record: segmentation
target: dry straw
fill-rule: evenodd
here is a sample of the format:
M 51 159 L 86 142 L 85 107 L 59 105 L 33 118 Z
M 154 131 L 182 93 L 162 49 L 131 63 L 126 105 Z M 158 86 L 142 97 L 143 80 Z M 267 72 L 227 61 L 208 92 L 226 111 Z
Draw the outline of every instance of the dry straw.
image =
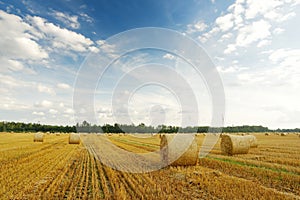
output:
M 245 137 L 246 136 L 230 135 L 222 135 L 221 138 L 221 149 L 222 153 L 226 155 L 243 154 L 247 154 L 250 148 L 250 145 L 249 138 Z
M 34 136 L 34 142 L 43 142 L 44 138 L 44 134 L 39 132 L 37 133 L 35 133 Z
M 245 135 L 247 136 L 243 136 L 248 139 L 250 144 L 250 148 L 254 148 L 258 147 L 258 145 L 257 138 L 253 135 Z
M 194 138 L 190 145 L 191 146 L 188 146 L 190 139 L 191 136 L 186 134 L 164 134 L 166 135 L 161 135 L 160 147 L 161 151 L 161 159 L 164 164 L 169 164 L 172 166 L 187 166 L 196 165 L 198 159 L 199 149 L 195 136 Z M 187 149 L 185 149 L 177 148 L 181 146 L 179 145 L 184 145 L 183 147 L 187 146 Z M 175 136 L 176 136 L 176 140 L 173 140 Z M 184 152 L 181 151 L 184 150 Z
M 75 133 L 70 133 L 69 136 L 69 144 L 80 144 L 80 135 Z

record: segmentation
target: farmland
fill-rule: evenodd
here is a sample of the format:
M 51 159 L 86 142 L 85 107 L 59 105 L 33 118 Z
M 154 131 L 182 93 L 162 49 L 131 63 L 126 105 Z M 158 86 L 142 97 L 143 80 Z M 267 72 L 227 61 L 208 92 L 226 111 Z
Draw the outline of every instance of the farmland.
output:
M 252 148 L 248 154 L 225 156 L 221 154 L 220 140 L 207 157 L 199 159 L 197 166 L 179 167 L 169 167 L 156 171 L 144 173 L 131 173 L 115 170 L 101 163 L 89 148 L 82 143 L 78 145 L 68 144 L 68 134 L 46 134 L 43 142 L 33 142 L 33 133 L 0 133 L 0 199 L 139 199 L 264 199 L 300 199 L 300 137 L 295 134 L 288 134 L 288 136 L 255 134 L 258 140 L 258 148 Z M 146 138 L 136 137 L 132 135 L 114 135 L 110 136 L 96 136 L 99 147 L 105 147 L 105 139 L 126 151 L 140 153 L 154 152 L 160 148 L 160 139 L 156 136 Z M 117 159 L 110 148 L 104 148 L 102 153 L 107 153 L 107 159 Z M 197 142 L 201 145 L 205 136 L 197 136 Z M 81 136 L 83 141 L 91 136 Z M 133 159 L 127 162 L 135 162 Z

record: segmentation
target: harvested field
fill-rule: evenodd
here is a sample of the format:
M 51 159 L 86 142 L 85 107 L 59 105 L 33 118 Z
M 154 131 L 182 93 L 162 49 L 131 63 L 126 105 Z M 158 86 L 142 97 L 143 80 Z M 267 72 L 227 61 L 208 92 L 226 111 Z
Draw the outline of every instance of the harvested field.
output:
M 76 145 L 68 144 L 69 134 L 61 134 L 59 138 L 54 134 L 44 135 L 44 143 L 33 142 L 34 134 L 20 134 L 0 133 L 0 199 L 176 199 L 300 199 L 300 140 L 297 134 L 289 134 L 284 137 L 277 135 L 271 134 L 266 137 L 264 133 L 256 134 L 258 148 L 250 148 L 249 153 L 230 156 L 222 155 L 220 144 L 221 139 L 207 157 L 199 159 L 196 166 L 170 166 L 156 171 L 144 173 L 129 173 L 116 170 L 104 165 L 95 157 L 91 148 L 85 145 L 85 140 L 89 139 L 90 135 L 82 136 L 80 144 Z M 130 152 L 140 153 L 155 152 L 160 149 L 160 139 L 156 136 L 146 138 L 129 135 L 120 136 L 113 134 L 109 136 L 94 135 L 93 140 L 100 148 L 108 141 L 112 143 L 117 147 Z M 107 159 L 114 160 L 112 149 L 103 150 L 107 155 Z M 197 139 L 198 145 L 201 145 L 205 136 L 201 135 Z M 131 163 L 135 160 L 126 160 Z

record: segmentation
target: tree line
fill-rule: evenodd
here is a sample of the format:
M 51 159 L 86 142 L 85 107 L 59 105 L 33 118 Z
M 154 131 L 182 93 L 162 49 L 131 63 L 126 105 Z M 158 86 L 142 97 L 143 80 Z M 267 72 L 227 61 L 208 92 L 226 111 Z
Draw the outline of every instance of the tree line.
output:
M 45 125 L 37 123 L 33 123 L 13 122 L 7 122 L 4 121 L 0 122 L 0 132 L 53 132 L 51 133 L 58 132 L 67 133 L 72 132 L 76 132 L 76 127 L 74 126 L 65 126 L 49 125 Z
M 36 123 L 10 122 L 1 121 L 0 124 L 0 132 L 48 132 L 52 133 L 57 132 L 67 133 L 74 132 L 97 133 L 178 133 L 196 133 L 219 132 L 221 128 L 217 128 L 206 126 L 194 126 L 182 127 L 174 126 L 160 125 L 156 127 L 152 126 L 148 126 L 143 123 L 138 125 L 130 124 L 132 125 L 119 124 L 115 123 L 114 125 L 107 124 L 101 125 L 97 125 L 84 121 L 82 123 L 78 123 L 74 126 L 69 126 L 47 125 Z M 292 129 L 280 129 L 272 130 L 266 127 L 260 126 L 253 126 L 245 125 L 243 126 L 233 126 L 223 127 L 221 132 L 226 132 L 230 133 L 237 132 L 300 132 L 300 128 Z

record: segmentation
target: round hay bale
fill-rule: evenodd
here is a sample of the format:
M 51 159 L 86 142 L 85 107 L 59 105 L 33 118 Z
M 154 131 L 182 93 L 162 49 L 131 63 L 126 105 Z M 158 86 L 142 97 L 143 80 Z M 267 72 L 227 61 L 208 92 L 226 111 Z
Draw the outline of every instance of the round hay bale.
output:
M 180 137 L 180 140 L 178 140 L 176 138 L 176 143 L 172 143 L 172 141 L 175 136 L 175 134 L 164 134 L 166 135 L 161 135 L 160 145 L 161 153 L 161 159 L 163 163 L 167 163 L 171 165 L 172 166 L 189 166 L 196 165 L 198 160 L 199 148 L 195 137 L 190 145 L 184 152 L 182 155 L 178 155 L 182 152 L 178 152 L 178 145 L 184 145 L 184 141 L 189 141 L 190 135 L 184 134 L 176 135 L 176 137 Z M 174 158 L 178 158 L 174 161 L 173 162 L 171 161 L 175 159 Z M 177 141 L 181 142 L 179 144 Z
M 54 135 L 59 136 L 60 136 L 60 133 L 57 133 Z
M 287 133 L 282 133 L 279 135 L 283 136 L 287 136 Z
M 258 147 L 257 138 L 253 135 L 245 135 L 247 136 L 243 136 L 248 139 L 250 144 L 250 148 L 254 148 Z
M 70 134 L 69 135 L 69 144 L 80 144 L 80 134 L 72 133 Z
M 265 136 L 269 136 L 270 134 L 269 133 L 265 133 Z
M 35 133 L 34 136 L 34 142 L 43 142 L 44 138 L 44 134 L 39 132 L 37 133 Z
M 222 153 L 226 155 L 243 154 L 247 154 L 250 148 L 250 145 L 249 138 L 245 137 L 246 136 L 228 135 L 222 135 L 221 140 L 221 149 Z

